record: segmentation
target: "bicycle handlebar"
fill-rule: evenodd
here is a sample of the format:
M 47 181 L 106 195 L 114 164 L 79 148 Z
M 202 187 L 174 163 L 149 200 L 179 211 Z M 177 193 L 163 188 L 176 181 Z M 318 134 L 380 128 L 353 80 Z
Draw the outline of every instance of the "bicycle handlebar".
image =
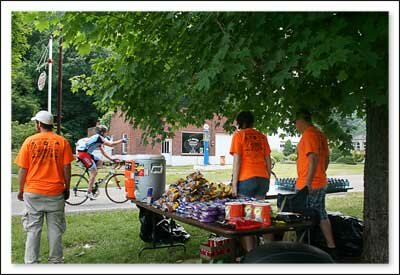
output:
M 117 161 L 113 161 L 114 169 L 118 169 L 122 167 L 125 163 L 125 162 L 124 160 L 121 160 Z

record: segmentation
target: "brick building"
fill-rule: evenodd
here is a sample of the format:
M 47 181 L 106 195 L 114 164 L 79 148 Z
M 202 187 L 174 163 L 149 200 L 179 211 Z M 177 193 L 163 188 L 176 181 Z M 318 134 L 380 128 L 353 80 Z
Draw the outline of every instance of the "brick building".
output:
M 111 148 L 113 155 L 116 155 L 123 159 L 129 159 L 130 155 L 145 154 L 165 155 L 167 165 L 200 165 L 204 163 L 203 129 L 192 125 L 181 129 L 175 132 L 174 138 L 168 139 L 160 143 L 156 143 L 153 147 L 152 144 L 144 145 L 141 141 L 142 130 L 133 128 L 130 123 L 125 121 L 123 114 L 119 111 L 116 111 L 111 118 L 109 130 L 109 135 L 113 141 L 124 137 L 128 138 L 127 144 L 121 144 Z M 209 164 L 220 164 L 223 157 L 226 164 L 232 164 L 233 159 L 229 153 L 230 144 L 232 136 L 224 131 L 222 127 L 224 121 L 220 121 L 220 125 L 216 127 L 218 120 L 216 116 L 215 119 L 204 122 L 209 126 L 210 137 L 209 146 Z M 88 136 L 95 134 L 95 127 L 88 128 Z

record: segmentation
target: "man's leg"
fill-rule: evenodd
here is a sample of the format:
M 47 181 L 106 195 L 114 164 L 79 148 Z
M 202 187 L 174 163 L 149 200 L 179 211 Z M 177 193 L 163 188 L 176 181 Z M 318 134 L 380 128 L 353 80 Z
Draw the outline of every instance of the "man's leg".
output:
M 22 224 L 24 229 L 27 233 L 25 248 L 24 263 L 26 264 L 39 263 L 40 261 L 39 257 L 40 253 L 40 243 L 43 221 L 44 214 L 41 208 L 40 195 L 33 194 L 29 193 L 24 193 L 25 210 L 26 212 L 22 219 Z
M 102 165 L 103 165 L 103 161 L 99 159 L 96 161 L 96 166 L 99 168 L 103 168 Z
M 96 160 L 94 156 L 92 154 L 91 156 L 91 160 L 92 164 L 91 165 L 88 169 L 89 173 L 89 180 L 88 193 L 92 193 L 93 183 L 94 185 L 95 179 L 98 173 L 97 168 Z
M 62 236 L 66 229 L 65 216 L 64 208 L 65 206 L 63 195 L 57 196 L 49 196 L 49 200 L 47 204 L 46 214 L 47 230 L 48 230 L 47 235 L 49 246 L 49 254 L 48 263 L 63 263 L 64 261 L 63 255 Z
M 318 209 L 320 214 L 320 228 L 323 234 L 326 241 L 327 247 L 331 250 L 331 256 L 334 256 L 334 251 L 332 251 L 336 248 L 334 240 L 331 226 L 325 207 L 325 198 L 326 194 L 325 189 L 322 189 L 318 190 L 314 190 L 309 194 L 308 199 L 308 206 L 311 207 Z
M 92 192 L 92 188 L 95 181 L 95 179 L 98 173 L 97 169 L 93 169 L 95 170 L 89 170 L 89 181 L 88 192 Z
M 95 181 L 95 179 L 97 175 L 97 168 L 95 158 L 94 156 L 86 152 L 79 152 L 78 154 L 78 158 L 88 170 L 89 174 L 88 190 L 88 194 L 92 192 L 92 188 Z
M 320 220 L 320 227 L 323 234 L 326 240 L 326 241 L 328 248 L 336 248 L 333 236 L 331 224 L 329 218 L 326 219 L 322 220 Z
M 256 246 L 256 236 L 243 236 L 245 237 L 241 237 L 240 240 L 242 247 L 246 252 L 247 253 L 254 249 Z
M 332 229 L 330 221 L 326 212 L 325 203 L 326 192 L 323 190 L 320 201 L 321 201 L 321 209 L 324 211 L 321 211 L 320 226 L 322 232 L 326 240 L 326 241 L 328 248 L 336 248 L 333 236 Z

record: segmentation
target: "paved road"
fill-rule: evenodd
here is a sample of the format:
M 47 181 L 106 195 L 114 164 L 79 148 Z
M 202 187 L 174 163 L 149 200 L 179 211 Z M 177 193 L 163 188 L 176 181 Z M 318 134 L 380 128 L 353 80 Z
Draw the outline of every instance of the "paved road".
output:
M 101 188 L 99 197 L 95 200 L 92 201 L 88 200 L 81 205 L 77 206 L 66 205 L 66 213 L 77 213 L 81 212 L 102 211 L 108 211 L 122 209 L 137 209 L 136 205 L 128 200 L 128 201 L 122 204 L 117 204 L 112 202 L 107 198 L 103 188 Z M 363 175 L 343 175 L 341 176 L 335 176 L 335 178 L 341 178 L 349 180 L 353 189 L 348 192 L 361 192 L 364 190 L 363 183 Z M 23 202 L 17 200 L 17 192 L 12 192 L 12 215 L 22 215 L 24 210 L 24 206 Z M 274 182 L 272 179 L 271 184 L 271 189 L 273 188 Z

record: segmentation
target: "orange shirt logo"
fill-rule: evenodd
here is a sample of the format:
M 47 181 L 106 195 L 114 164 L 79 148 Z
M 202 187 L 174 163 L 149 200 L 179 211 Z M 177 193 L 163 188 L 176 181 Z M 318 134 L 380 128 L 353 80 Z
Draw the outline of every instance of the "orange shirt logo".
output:
M 241 157 L 241 163 L 239 173 L 239 182 L 253 177 L 260 177 L 269 178 L 270 176 L 267 171 L 266 166 L 265 157 L 270 154 L 270 148 L 268 142 L 267 137 L 260 132 L 254 129 L 249 128 L 238 131 L 233 135 L 230 151 L 230 154 L 238 153 Z
M 49 195 L 57 195 L 63 193 L 64 189 L 64 165 L 71 163 L 74 159 L 69 143 L 62 137 L 52 132 L 47 132 L 45 133 L 40 133 L 27 138 L 23 144 L 15 161 L 16 164 L 21 167 L 27 169 L 27 174 L 24 192 L 28 192 Z

